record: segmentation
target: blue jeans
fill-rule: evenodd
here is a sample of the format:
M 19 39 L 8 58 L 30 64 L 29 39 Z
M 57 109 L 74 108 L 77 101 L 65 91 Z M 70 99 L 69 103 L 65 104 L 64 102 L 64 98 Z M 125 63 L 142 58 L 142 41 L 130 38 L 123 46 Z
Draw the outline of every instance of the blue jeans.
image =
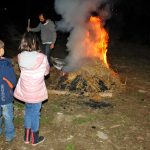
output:
M 42 51 L 47 57 L 49 64 L 50 65 L 51 65 L 50 60 L 50 56 L 52 49 L 50 49 L 50 44 L 42 44 Z
M 2 105 L 0 107 L 0 134 L 2 131 L 2 127 L 1 129 L 2 123 L 2 115 L 4 118 L 4 127 L 6 140 L 9 141 L 13 139 L 14 137 L 14 133 L 15 133 L 13 121 L 14 116 L 13 111 L 13 103 L 8 103 L 10 104 Z
M 30 127 L 32 131 L 35 132 L 39 130 L 40 122 L 40 112 L 42 103 L 26 103 L 25 106 L 25 110 L 24 123 L 24 127 L 29 129 Z

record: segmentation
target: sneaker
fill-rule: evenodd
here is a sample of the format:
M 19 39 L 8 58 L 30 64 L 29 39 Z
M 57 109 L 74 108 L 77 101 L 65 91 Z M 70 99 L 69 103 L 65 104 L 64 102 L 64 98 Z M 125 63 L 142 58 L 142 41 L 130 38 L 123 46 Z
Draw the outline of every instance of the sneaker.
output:
M 31 132 L 32 144 L 33 146 L 37 146 L 36 145 L 41 143 L 45 140 L 44 136 L 39 136 L 39 131 L 35 132 Z
M 39 137 L 38 141 L 37 141 L 31 144 L 34 146 L 35 146 L 43 142 L 44 142 L 45 138 L 43 136 L 39 136 Z

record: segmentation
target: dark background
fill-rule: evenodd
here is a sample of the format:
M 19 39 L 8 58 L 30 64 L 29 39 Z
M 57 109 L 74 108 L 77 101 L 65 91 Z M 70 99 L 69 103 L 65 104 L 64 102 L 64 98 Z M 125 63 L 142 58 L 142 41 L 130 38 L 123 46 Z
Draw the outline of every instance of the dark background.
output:
M 57 16 L 54 9 L 54 0 L 40 0 L 42 1 L 36 0 L 25 0 L 21 1 L 17 0 L 9 1 L 11 0 L 5 0 L 0 6 L 0 12 L 1 22 L 2 24 L 0 25 L 5 25 L 9 23 L 12 23 L 18 26 L 19 28 L 20 29 L 26 27 L 27 25 L 28 18 L 31 18 L 31 24 L 35 24 L 38 23 L 38 18 L 37 14 L 42 10 L 46 11 L 50 15 L 53 20 L 57 19 Z
M 111 11 L 112 15 L 110 19 L 106 21 L 106 25 L 105 25 L 110 33 L 110 36 L 114 36 L 113 35 L 117 36 L 119 40 L 127 40 L 136 42 L 140 42 L 145 44 L 149 44 L 150 36 L 150 29 L 149 31 L 150 25 L 149 21 L 150 17 L 149 8 L 149 4 L 148 0 L 144 2 L 145 1 L 139 0 L 116 0 L 114 1 L 110 0 L 111 6 Z M 1 20 L 0 25 L 0 38 L 5 40 L 6 39 L 7 39 L 11 31 L 12 27 L 20 33 L 22 33 L 27 30 L 26 29 L 28 20 L 28 18 L 31 18 L 31 26 L 35 26 L 39 23 L 37 14 L 40 10 L 44 10 L 48 12 L 50 18 L 54 21 L 58 21 L 61 17 L 57 14 L 56 13 L 54 7 L 54 0 L 15 0 L 11 1 L 9 0 L 5 0 L 0 6 L 0 16 Z

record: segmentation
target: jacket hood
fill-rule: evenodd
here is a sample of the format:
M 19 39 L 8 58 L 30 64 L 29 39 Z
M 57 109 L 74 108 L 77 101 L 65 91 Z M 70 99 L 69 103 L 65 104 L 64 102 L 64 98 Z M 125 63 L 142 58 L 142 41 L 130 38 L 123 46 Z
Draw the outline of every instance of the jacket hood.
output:
M 11 60 L 7 58 L 3 57 L 0 58 L 0 63 L 4 65 L 5 66 L 7 66 L 11 64 Z
M 18 55 L 19 57 L 18 56 L 19 66 L 26 69 L 33 69 L 38 67 L 42 64 L 44 57 L 42 57 L 40 56 L 44 56 L 43 55 L 39 55 L 40 53 L 36 51 L 28 52 L 30 51 L 26 51 L 22 52 Z M 40 57 L 41 57 L 42 58 L 38 59 Z

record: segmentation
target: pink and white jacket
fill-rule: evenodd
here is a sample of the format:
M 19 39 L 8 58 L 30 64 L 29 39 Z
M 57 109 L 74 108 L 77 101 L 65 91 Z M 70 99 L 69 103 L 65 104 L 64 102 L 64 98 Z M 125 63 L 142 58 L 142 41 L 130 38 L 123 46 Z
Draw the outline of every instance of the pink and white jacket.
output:
M 47 56 L 41 53 L 34 51 L 31 52 L 25 51 L 18 54 L 18 61 L 21 73 L 16 87 L 14 93 L 14 97 L 18 98 L 17 99 L 27 103 L 38 103 L 48 99 L 48 94 L 45 83 L 44 78 L 44 76 L 48 75 L 50 67 L 47 58 Z

